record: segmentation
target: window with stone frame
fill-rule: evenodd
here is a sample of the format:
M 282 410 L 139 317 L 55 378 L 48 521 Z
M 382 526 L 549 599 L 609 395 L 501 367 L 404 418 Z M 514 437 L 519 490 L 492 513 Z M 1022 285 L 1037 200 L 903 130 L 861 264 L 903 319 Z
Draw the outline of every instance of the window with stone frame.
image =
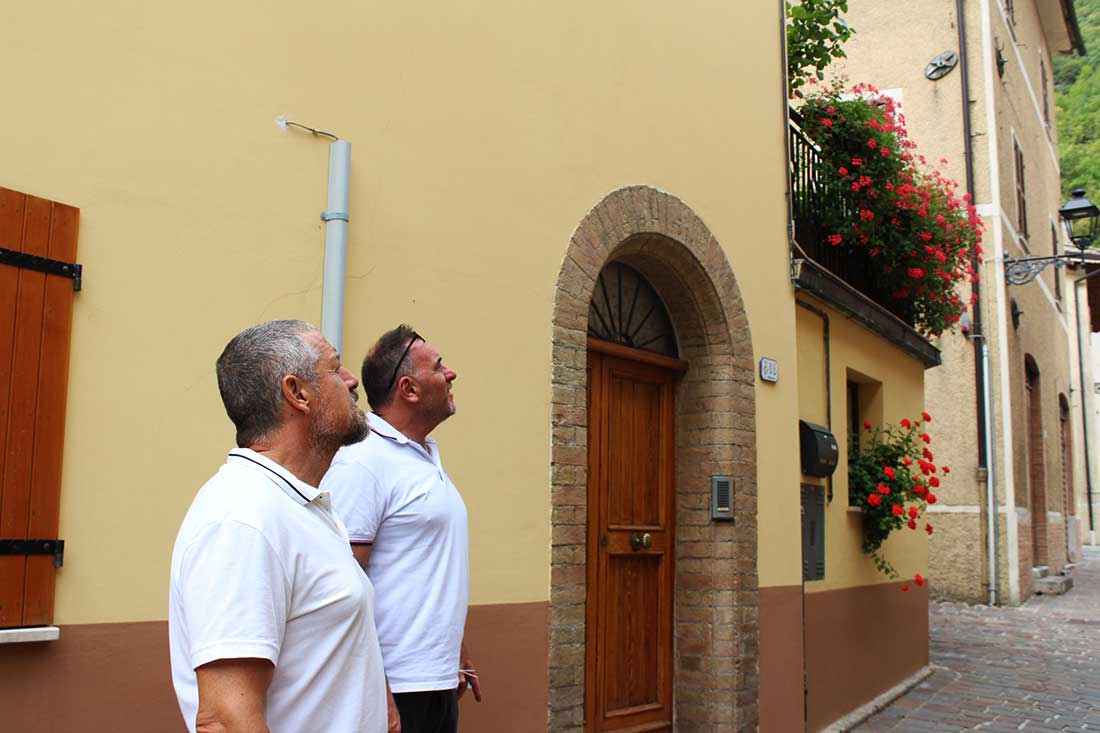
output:
M 846 384 L 846 411 L 845 430 L 847 441 L 847 455 L 849 460 L 859 452 L 864 436 L 870 436 L 864 425 L 880 426 L 882 419 L 882 383 L 854 370 L 848 369 Z M 848 505 L 852 505 L 850 491 Z
M 1029 237 L 1028 230 L 1026 202 L 1025 169 L 1024 155 L 1018 140 L 1013 137 L 1016 200 L 1017 214 L 1016 222 L 1018 235 L 1025 240 Z
M 1048 129 L 1051 123 L 1050 113 L 1049 92 L 1049 83 L 1046 65 L 1044 59 L 1040 56 L 1040 72 L 1042 92 L 1042 107 L 1044 123 Z

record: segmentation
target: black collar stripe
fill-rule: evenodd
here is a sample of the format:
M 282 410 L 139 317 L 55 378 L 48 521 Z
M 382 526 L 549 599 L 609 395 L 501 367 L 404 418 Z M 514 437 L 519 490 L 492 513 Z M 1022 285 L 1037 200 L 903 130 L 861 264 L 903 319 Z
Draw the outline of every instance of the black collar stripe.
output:
M 241 454 L 231 454 L 229 455 L 249 461 L 262 468 L 278 478 L 292 490 L 306 503 L 310 503 L 310 500 L 299 491 L 287 478 L 260 462 Z

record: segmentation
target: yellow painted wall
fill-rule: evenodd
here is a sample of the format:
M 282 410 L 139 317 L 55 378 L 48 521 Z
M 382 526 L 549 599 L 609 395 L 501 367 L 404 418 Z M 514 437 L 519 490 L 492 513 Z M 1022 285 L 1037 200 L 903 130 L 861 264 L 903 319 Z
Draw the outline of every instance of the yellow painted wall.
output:
M 825 512 L 826 575 L 823 580 L 806 582 L 807 593 L 889 581 L 862 551 L 862 513 L 848 506 L 847 382 L 849 378 L 873 380 L 881 385 L 867 407 L 867 413 L 880 415 L 881 424 L 895 423 L 903 418 L 918 419 L 923 408 L 923 364 L 816 299 L 801 293 L 798 298 L 828 316 L 832 422 L 832 430 L 838 441 L 839 464 L 832 477 L 833 500 L 827 504 Z M 797 316 L 799 383 L 799 418 L 826 426 L 824 321 L 817 314 L 800 307 Z M 927 573 L 927 537 L 924 532 L 904 529 L 894 533 L 883 546 L 882 553 L 903 578 L 911 578 L 915 572 Z M 805 477 L 805 483 L 826 483 L 822 480 Z
M 438 431 L 446 465 L 470 506 L 472 603 L 505 603 L 548 599 L 550 322 L 554 284 L 571 234 L 587 211 L 613 188 L 642 182 L 676 194 L 700 215 L 726 250 L 741 289 L 757 353 L 778 359 L 786 380 L 758 391 L 760 519 L 764 526 L 795 507 L 768 490 L 798 483 L 788 448 L 797 439 L 794 319 L 786 256 L 779 3 L 468 3 L 430 7 L 397 3 L 216 3 L 200 0 L 184 5 L 133 2 L 24 4 L 8 8 L 0 32 L 0 60 L 8 70 L 4 140 L 0 144 L 0 185 L 76 205 L 82 212 L 79 252 L 86 280 L 75 306 L 61 524 L 68 553 L 57 584 L 57 622 L 65 624 L 164 618 L 169 557 L 177 527 L 197 487 L 220 466 L 234 436 L 218 400 L 212 363 L 228 338 L 247 325 L 278 316 L 319 321 L 327 147 L 324 140 L 274 126 L 276 114 L 338 133 L 353 144 L 345 359 L 355 366 L 376 335 L 407 320 L 436 344 L 459 375 L 455 388 L 460 413 Z M 794 564 L 770 551 L 761 558 L 761 580 L 790 576 Z

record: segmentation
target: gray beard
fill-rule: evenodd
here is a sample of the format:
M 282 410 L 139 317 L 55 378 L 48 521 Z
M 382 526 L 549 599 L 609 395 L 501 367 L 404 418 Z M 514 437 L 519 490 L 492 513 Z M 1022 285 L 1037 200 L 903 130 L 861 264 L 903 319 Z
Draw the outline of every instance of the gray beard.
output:
M 343 434 L 332 432 L 323 432 L 315 428 L 310 432 L 310 444 L 317 452 L 334 454 L 340 447 L 352 445 L 365 439 L 369 432 L 369 426 L 365 413 L 356 407 L 355 417 L 351 426 L 347 432 Z

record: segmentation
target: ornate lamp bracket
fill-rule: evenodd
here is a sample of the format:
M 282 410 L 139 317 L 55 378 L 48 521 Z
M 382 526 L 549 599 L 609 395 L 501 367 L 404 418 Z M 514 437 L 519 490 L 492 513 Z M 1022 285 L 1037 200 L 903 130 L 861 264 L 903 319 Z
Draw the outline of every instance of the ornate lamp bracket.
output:
M 1056 256 L 1035 257 L 1014 259 L 1006 257 L 1004 262 L 1006 283 L 1010 285 L 1023 285 L 1032 281 L 1047 267 L 1053 264 L 1056 269 L 1074 260 L 1068 256 L 1060 255 Z

